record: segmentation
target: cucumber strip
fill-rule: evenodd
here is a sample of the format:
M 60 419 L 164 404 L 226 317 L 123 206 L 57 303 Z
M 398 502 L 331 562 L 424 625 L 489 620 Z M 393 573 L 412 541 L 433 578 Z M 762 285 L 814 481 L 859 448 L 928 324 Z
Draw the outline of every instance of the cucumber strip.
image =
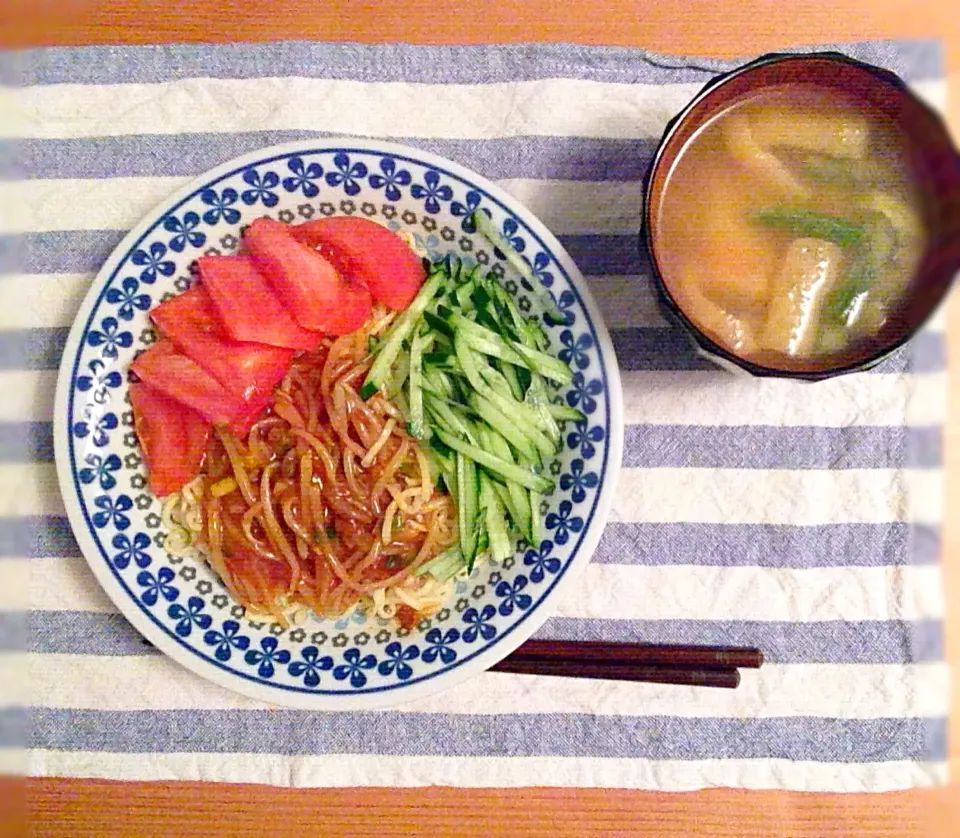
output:
M 477 556 L 478 556 L 488 551 L 489 545 L 489 537 L 485 527 L 481 526 L 482 522 L 478 517 L 478 533 Z M 472 566 L 468 566 L 468 571 L 472 572 Z
M 407 339 L 437 292 L 443 286 L 444 278 L 441 274 L 436 274 L 426 281 L 408 308 L 400 316 L 391 330 L 368 373 L 361 391 L 361 397 L 367 399 L 378 390 L 387 394 L 386 387 L 389 373 L 401 350 L 403 341 Z
M 517 488 L 521 502 L 516 504 L 508 486 L 495 480 L 491 480 L 493 487 L 505 509 L 510 520 L 513 524 L 514 529 L 524 537 L 526 537 L 529 529 L 529 510 L 526 490 L 513 484 Z
M 521 386 L 517 373 L 516 367 L 509 363 L 502 363 L 498 365 L 498 370 L 508 383 L 512 395 L 518 402 L 522 402 L 524 397 L 525 391 Z
M 460 550 L 467 564 L 468 569 L 472 570 L 476 556 L 478 541 L 477 521 L 478 515 L 478 476 L 475 462 L 469 457 L 458 451 L 457 456 L 457 467 L 458 522 L 460 545 Z
M 446 399 L 446 394 L 440 390 L 436 388 L 427 376 L 425 372 L 421 382 L 421 386 L 425 394 L 432 394 L 432 395 L 442 399 Z
M 456 466 L 455 455 L 451 452 L 452 458 L 448 463 L 448 467 L 443 471 L 442 476 L 443 481 L 453 501 L 455 508 L 459 507 L 456 479 Z
M 478 358 L 477 368 L 481 376 L 488 385 L 501 396 L 506 399 L 514 399 L 509 384 L 503 374 L 488 363 L 481 363 Z
M 545 377 L 562 384 L 569 384 L 573 378 L 572 369 L 561 361 L 539 350 L 530 348 L 518 343 L 514 348 L 527 362 L 525 366 Z
M 528 492 L 523 489 L 519 484 L 511 482 L 505 483 L 494 482 L 494 486 L 505 505 L 518 531 L 526 536 L 530 530 L 530 513 Z M 490 451 L 508 461 L 513 461 L 513 456 L 506 441 L 498 434 L 488 431 L 484 436 L 484 444 Z
M 501 331 L 501 326 L 494 317 L 484 309 L 478 307 L 474 312 L 476 324 L 480 324 L 494 333 L 499 335 Z
M 525 395 L 529 389 L 532 379 L 532 375 L 528 369 L 520 367 L 516 369 L 516 375 L 522 391 Z
M 452 469 L 452 460 L 442 455 L 433 446 L 424 446 L 423 451 L 431 471 L 431 476 L 435 483 L 442 477 L 444 472 Z
M 458 415 L 462 415 L 465 422 L 469 416 L 475 415 L 475 411 L 470 407 L 467 400 L 456 397 L 447 397 L 446 395 L 436 392 L 432 386 L 427 385 L 426 380 L 424 382 L 425 402 L 426 406 L 431 400 L 440 402 L 446 405 Z
M 557 307 L 551 295 L 534 272 L 527 261 L 521 256 L 499 232 L 486 212 L 478 209 L 472 214 L 472 219 L 477 229 L 488 241 L 502 252 L 511 265 L 530 285 L 543 306 L 547 314 L 557 323 L 563 322 L 563 316 Z
M 511 420 L 509 416 L 500 411 L 488 400 L 479 394 L 473 393 L 470 401 L 471 405 L 482 420 L 486 422 L 500 434 L 523 456 L 531 460 L 537 460 L 538 456 L 533 440 L 516 424 Z M 552 447 L 543 453 L 549 454 L 554 453 Z
M 848 220 L 820 213 L 800 207 L 784 205 L 777 205 L 755 212 L 752 217 L 755 222 L 765 226 L 782 229 L 795 236 L 816 238 L 830 241 L 841 246 L 848 246 L 858 244 L 866 234 L 865 228 Z
M 546 492 L 554 487 L 554 481 L 494 455 L 475 445 L 460 439 L 438 427 L 437 435 L 441 441 L 452 449 L 469 458 L 506 481 L 511 481 L 539 492 Z
M 528 324 L 510 294 L 497 283 L 494 290 L 495 297 L 498 302 L 508 314 L 513 327 L 525 345 L 529 345 L 533 348 L 537 348 L 533 341 L 528 329 Z
M 424 371 L 425 378 L 436 391 L 441 395 L 448 398 L 453 395 L 453 385 L 451 380 L 447 373 L 433 365 L 428 365 Z
M 489 548 L 492 558 L 497 561 L 502 561 L 512 555 L 513 551 L 507 528 L 504 509 L 493 487 L 493 482 L 485 473 L 481 473 L 481 506 L 485 508 L 485 517 L 486 529 L 489 540 Z
M 471 387 L 478 392 L 484 393 L 492 390 L 480 374 L 480 367 L 476 364 L 469 346 L 463 333 L 458 333 L 454 341 L 454 347 L 457 358 Z
M 404 417 L 409 416 L 409 407 L 403 388 L 391 397 L 391 400 Z
M 455 357 L 454 353 L 449 350 L 439 350 L 441 351 L 425 352 L 423 358 L 423 363 L 426 365 L 434 365 L 445 364 Z
M 420 335 L 415 333 L 412 339 L 410 353 L 410 367 L 408 383 L 410 412 L 407 427 L 411 435 L 418 440 L 424 438 L 425 432 L 422 382 L 423 372 L 423 346 L 427 339 Z
M 533 375 L 525 399 L 528 405 L 535 408 L 543 424 L 544 431 L 554 442 L 558 447 L 563 434 L 549 409 L 550 403 L 544 382 L 538 375 Z
M 540 465 L 540 455 L 550 457 L 556 454 L 556 445 L 541 429 L 531 422 L 524 422 L 521 417 L 516 417 L 516 411 L 508 412 L 497 408 L 497 405 L 483 395 L 475 393 L 471 398 L 471 406 L 490 426 L 500 434 L 523 456 L 532 463 Z M 497 418 L 491 422 L 492 416 Z M 526 445 L 520 444 L 525 441 Z
M 490 340 L 482 336 L 464 331 L 465 338 L 471 348 L 480 353 L 489 357 L 498 359 L 514 366 L 529 366 L 526 361 L 508 345 L 500 341 Z
M 452 292 L 459 308 L 465 312 L 473 311 L 474 303 L 471 295 L 476 287 L 476 279 L 471 279 L 460 285 Z
M 553 418 L 558 421 L 568 421 L 579 422 L 584 421 L 586 417 L 580 410 L 561 404 L 556 404 L 551 402 L 546 406 L 548 411 Z
M 551 457 L 556 451 L 556 442 L 548 432 L 549 424 L 541 414 L 539 408 L 530 402 L 514 400 L 504 377 L 491 367 L 480 367 L 481 373 L 493 390 L 481 394 L 518 424 L 526 435 L 531 439 L 539 450 Z
M 476 435 L 464 418 L 459 416 L 454 408 L 441 399 L 428 394 L 427 399 L 428 409 L 435 420 L 437 430 L 442 430 L 465 437 L 473 444 L 479 443 Z
M 442 373 L 448 376 L 462 376 L 462 371 L 456 358 L 452 358 L 450 362 L 440 364 L 432 363 L 434 364 L 425 365 L 424 372 Z
M 429 573 L 437 580 L 443 582 L 455 575 L 465 564 L 463 557 L 458 547 L 453 547 L 420 566 L 414 573 L 415 576 L 421 576 Z
M 454 330 L 445 320 L 429 311 L 424 311 L 423 316 L 424 322 L 431 328 L 444 335 L 450 338 L 454 337 Z
M 409 374 L 410 360 L 408 353 L 403 353 L 398 359 L 394 370 L 387 384 L 387 397 L 392 399 L 396 397 L 403 389 Z
M 545 332 L 539 323 L 532 321 L 527 321 L 527 331 L 534 344 L 535 348 L 545 352 L 549 346 L 549 340 Z
M 542 499 L 540 494 L 532 490 L 529 493 L 529 502 L 531 515 L 528 535 L 531 545 L 539 545 L 540 533 L 542 525 L 540 505 Z
M 474 364 L 473 368 L 477 373 L 482 385 L 473 389 L 493 402 L 500 410 L 508 414 L 513 414 L 526 425 L 539 429 L 543 423 L 543 419 L 534 405 L 514 400 L 505 378 L 496 370 L 486 364 Z
M 464 331 L 475 349 L 518 365 L 525 366 L 533 371 L 562 384 L 569 384 L 573 376 L 569 366 L 547 354 L 519 343 L 511 345 L 496 332 L 470 320 L 461 315 L 453 314 L 453 323 L 458 331 Z
M 455 283 L 460 281 L 463 265 L 462 261 L 459 257 L 452 253 L 448 253 L 442 262 L 443 269 L 447 277 Z
M 471 297 L 477 307 L 483 309 L 487 308 L 492 302 L 492 298 L 483 284 L 477 284 L 471 294 Z

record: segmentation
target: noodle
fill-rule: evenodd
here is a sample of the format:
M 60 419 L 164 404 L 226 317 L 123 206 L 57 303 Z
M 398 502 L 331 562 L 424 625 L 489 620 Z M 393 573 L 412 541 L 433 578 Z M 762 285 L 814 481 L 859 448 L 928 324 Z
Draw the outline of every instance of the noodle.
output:
M 337 481 L 337 466 L 335 461 L 330 453 L 318 438 L 300 429 L 292 428 L 291 433 L 295 436 L 302 439 L 314 448 L 319 457 L 327 475 L 327 479 L 334 485 Z
M 370 448 L 361 462 L 361 467 L 367 468 L 373 463 L 377 456 L 388 440 L 396 425 L 396 419 L 390 418 L 385 425 L 380 435 L 374 444 Z M 418 456 L 422 456 L 418 450 Z
M 398 504 L 394 499 L 387 508 L 381 530 L 381 538 L 386 543 L 390 542 L 392 534 L 393 522 L 396 516 Z
M 290 584 L 290 593 L 295 589 L 300 579 L 300 565 L 285 535 L 281 529 L 273 508 L 273 497 L 270 485 L 270 474 L 277 468 L 277 463 L 272 463 L 263 470 L 261 478 L 261 492 L 263 516 L 269 538 L 274 545 L 282 554 L 289 564 L 292 572 L 292 576 Z
M 356 392 L 369 367 L 367 338 L 387 328 L 397 315 L 382 308 L 374 312 L 366 328 L 324 344 L 319 350 L 296 356 L 271 405 L 243 440 L 220 428 L 211 442 L 201 476 L 163 503 L 168 549 L 199 549 L 228 589 L 249 612 L 287 625 L 303 621 L 308 610 L 325 617 L 339 616 L 356 607 L 370 608 L 375 615 L 407 625 L 437 610 L 451 590 L 452 580 L 439 583 L 427 574 L 416 576 L 417 569 L 456 541 L 456 515 L 452 500 L 435 485 L 426 456 L 405 429 L 399 410 L 379 393 L 365 403 Z
M 399 510 L 409 515 L 415 515 L 419 512 L 423 505 L 422 492 L 419 486 L 409 488 L 399 492 L 390 485 L 388 488 Z M 418 502 L 414 504 L 408 503 L 407 499 L 412 497 L 416 498 Z
M 371 404 L 375 410 L 393 418 L 396 420 L 402 420 L 402 415 L 396 407 L 384 399 L 380 394 L 376 394 L 371 400 Z
M 242 494 L 247 503 L 253 505 L 256 501 L 252 485 L 243 463 L 235 440 L 228 432 L 218 430 L 218 435 L 233 468 L 235 478 Z
M 255 518 L 262 518 L 262 503 L 256 503 L 245 512 L 241 520 L 241 526 L 243 533 L 249 544 L 255 548 L 260 555 L 273 561 L 282 561 L 270 548 L 254 535 L 252 529 Z
M 388 463 L 383 473 L 373 488 L 373 494 L 375 497 L 385 490 L 387 485 L 393 478 L 396 472 L 400 467 L 409 450 L 410 442 L 409 438 L 404 438 L 398 450 Z
M 344 472 L 348 487 L 356 499 L 362 501 L 366 493 L 362 490 L 358 481 L 354 463 L 354 457 L 352 451 L 344 449 L 342 458 Z

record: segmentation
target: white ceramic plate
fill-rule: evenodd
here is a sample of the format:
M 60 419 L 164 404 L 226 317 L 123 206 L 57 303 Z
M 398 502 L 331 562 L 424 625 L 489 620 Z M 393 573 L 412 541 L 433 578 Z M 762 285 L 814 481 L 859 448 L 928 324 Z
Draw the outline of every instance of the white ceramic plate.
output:
M 119 609 L 151 643 L 183 665 L 211 681 L 257 699 L 309 709 L 361 709 L 394 704 L 443 690 L 501 660 L 540 626 L 554 607 L 559 590 L 590 560 L 607 518 L 621 458 L 623 430 L 620 381 L 611 341 L 584 280 L 565 250 L 537 219 L 495 185 L 463 167 L 431 154 L 393 144 L 350 140 L 316 140 L 279 146 L 242 156 L 204 174 L 152 212 L 116 248 L 93 283 L 69 335 L 60 370 L 55 407 L 55 448 L 59 481 L 72 528 L 91 569 Z M 241 227 L 264 214 L 288 222 L 341 214 L 358 214 L 413 235 L 422 254 L 438 257 L 451 251 L 469 264 L 480 262 L 495 271 L 525 311 L 543 320 L 553 349 L 575 369 L 574 383 L 554 396 L 586 413 L 587 422 L 564 428 L 564 448 L 552 468 L 559 486 L 544 502 L 545 527 L 541 544 L 521 545 L 514 557 L 497 566 L 482 562 L 441 611 L 409 632 L 359 612 L 336 621 L 315 619 L 291 629 L 249 620 L 202 560 L 172 556 L 164 550 L 159 501 L 148 491 L 127 393 L 127 370 L 135 354 L 156 339 L 147 312 L 165 298 L 189 287 L 191 261 L 205 253 L 230 253 L 238 246 Z M 535 298 L 499 254 L 474 229 L 469 217 L 478 206 L 489 211 L 495 224 L 529 262 L 556 299 L 566 321 L 560 326 L 544 321 Z

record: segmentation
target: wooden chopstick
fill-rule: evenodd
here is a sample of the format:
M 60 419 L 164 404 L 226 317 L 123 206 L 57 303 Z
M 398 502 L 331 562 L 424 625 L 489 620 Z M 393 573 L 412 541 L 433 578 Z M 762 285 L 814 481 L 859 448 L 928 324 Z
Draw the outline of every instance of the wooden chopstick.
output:
M 763 662 L 763 653 L 753 648 L 693 646 L 687 645 L 660 645 L 625 643 L 538 640 L 530 640 L 518 647 L 508 658 L 515 660 L 526 660 L 595 662 L 601 664 L 636 664 L 711 669 L 746 668 L 759 668 Z
M 492 667 L 492 671 L 565 677 L 621 680 L 736 689 L 740 680 L 739 668 L 759 668 L 763 662 L 762 651 L 753 648 L 713 647 L 681 645 L 659 645 L 623 643 L 532 640 L 521 645 L 509 656 Z
M 734 668 L 697 668 L 643 665 L 627 663 L 600 663 L 587 661 L 561 660 L 516 659 L 511 655 L 491 667 L 491 671 L 524 674 L 596 679 L 603 679 L 736 689 L 740 680 L 739 670 Z

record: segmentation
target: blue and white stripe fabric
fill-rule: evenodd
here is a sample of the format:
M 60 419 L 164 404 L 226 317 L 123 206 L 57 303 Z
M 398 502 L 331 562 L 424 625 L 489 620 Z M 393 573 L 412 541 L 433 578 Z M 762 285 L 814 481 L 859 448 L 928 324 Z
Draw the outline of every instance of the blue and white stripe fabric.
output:
M 941 431 L 945 408 L 945 340 L 939 318 L 909 348 L 872 371 L 816 385 L 733 377 L 705 363 L 657 313 L 638 241 L 642 178 L 664 124 L 724 63 L 666 58 L 634 50 L 551 45 L 435 47 L 288 44 L 44 49 L 9 56 L 16 84 L 0 92 L 3 139 L 14 141 L 17 178 L 2 185 L 0 308 L 0 634 L 5 671 L 20 674 L 24 688 L 0 710 L 0 764 L 40 775 L 253 782 L 298 785 L 609 786 L 677 790 L 716 785 L 810 790 L 873 791 L 943 783 L 946 773 L 947 675 L 941 629 Z M 382 712 L 319 714 L 274 709 L 203 682 L 145 645 L 97 586 L 69 531 L 52 464 L 52 403 L 57 366 L 74 312 L 98 268 L 129 227 L 183 182 L 238 154 L 290 139 L 331 135 L 389 138 L 446 155 L 500 182 L 557 233 L 590 282 L 613 334 L 623 375 L 626 439 L 622 476 L 612 518 L 593 561 L 539 637 L 757 645 L 769 662 L 731 691 L 486 674 L 426 701 Z M 843 46 L 845 52 L 895 70 L 938 108 L 945 102 L 942 55 L 936 43 L 886 42 Z

